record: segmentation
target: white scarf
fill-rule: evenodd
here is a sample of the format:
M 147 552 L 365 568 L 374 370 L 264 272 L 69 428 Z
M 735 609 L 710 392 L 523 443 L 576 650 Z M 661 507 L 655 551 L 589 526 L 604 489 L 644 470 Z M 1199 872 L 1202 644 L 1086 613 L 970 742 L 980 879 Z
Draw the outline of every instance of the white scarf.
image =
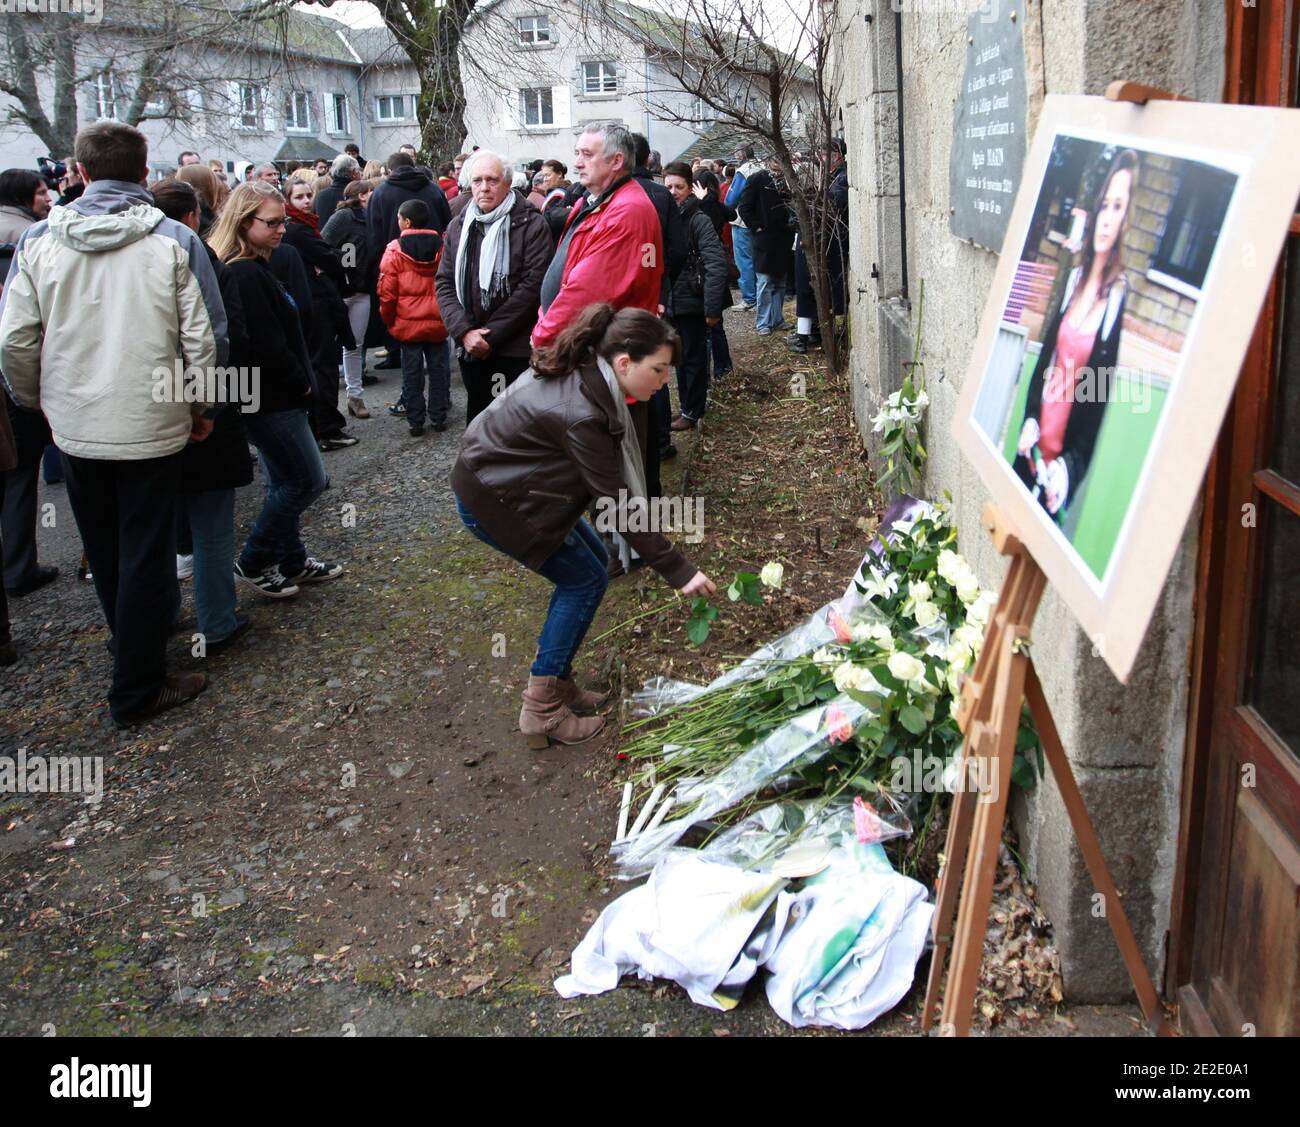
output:
M 640 448 L 627 404 L 625 395 L 612 368 L 603 357 L 597 356 L 597 365 L 606 383 L 615 406 L 616 416 L 624 428 L 620 447 L 622 476 L 626 489 L 626 500 L 618 508 L 620 527 L 628 527 L 628 513 L 636 508 L 643 512 L 647 508 L 645 479 Z M 615 530 L 610 533 L 625 572 L 629 570 L 631 558 L 640 558 L 621 533 Z M 643 520 L 640 527 L 649 527 Z
M 509 218 L 517 197 L 512 189 L 503 201 L 492 212 L 482 212 L 471 196 L 464 212 L 465 217 L 457 250 L 455 269 L 455 288 L 458 301 L 465 307 L 465 286 L 469 237 L 474 222 L 482 223 L 484 229 L 479 251 L 478 283 L 481 293 L 480 301 L 484 310 L 490 309 L 493 302 L 509 294 L 510 259 Z

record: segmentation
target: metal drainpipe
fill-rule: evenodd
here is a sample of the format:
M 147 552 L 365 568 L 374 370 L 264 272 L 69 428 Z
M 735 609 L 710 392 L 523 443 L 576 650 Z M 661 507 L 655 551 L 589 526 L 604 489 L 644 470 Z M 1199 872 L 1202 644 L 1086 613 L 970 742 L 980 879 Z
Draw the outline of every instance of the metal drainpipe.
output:
M 895 56 L 896 60 L 896 93 L 898 132 L 900 231 L 901 259 L 901 295 L 905 301 L 909 300 L 909 283 L 907 259 L 906 183 L 905 178 L 905 147 L 902 42 L 902 6 L 897 4 L 894 8 Z
M 367 150 L 365 135 L 366 124 L 365 111 L 365 98 L 363 88 L 364 64 L 358 71 L 355 79 L 357 123 L 357 142 L 363 156 Z

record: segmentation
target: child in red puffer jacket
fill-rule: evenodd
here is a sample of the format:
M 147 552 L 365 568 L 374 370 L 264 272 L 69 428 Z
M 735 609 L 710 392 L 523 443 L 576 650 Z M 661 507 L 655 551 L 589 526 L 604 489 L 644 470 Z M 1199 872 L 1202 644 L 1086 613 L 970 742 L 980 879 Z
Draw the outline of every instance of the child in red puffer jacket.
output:
M 450 402 L 450 351 L 436 296 L 435 279 L 442 247 L 442 235 L 429 228 L 431 217 L 428 205 L 420 199 L 409 199 L 398 208 L 399 237 L 388 245 L 381 261 L 378 291 L 381 318 L 394 338 L 400 342 L 403 379 L 403 399 L 412 438 L 423 436 L 426 417 L 425 370 L 428 374 L 427 417 L 435 431 L 445 431 Z

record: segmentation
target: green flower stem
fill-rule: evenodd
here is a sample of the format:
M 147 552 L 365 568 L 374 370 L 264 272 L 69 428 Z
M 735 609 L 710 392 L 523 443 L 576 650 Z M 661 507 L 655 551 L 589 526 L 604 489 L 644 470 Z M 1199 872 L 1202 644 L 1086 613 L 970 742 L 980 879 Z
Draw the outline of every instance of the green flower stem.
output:
M 655 614 L 668 610 L 682 601 L 678 594 L 673 601 L 633 616 L 623 621 L 589 641 L 588 646 L 597 643 L 617 632 L 624 627 Z

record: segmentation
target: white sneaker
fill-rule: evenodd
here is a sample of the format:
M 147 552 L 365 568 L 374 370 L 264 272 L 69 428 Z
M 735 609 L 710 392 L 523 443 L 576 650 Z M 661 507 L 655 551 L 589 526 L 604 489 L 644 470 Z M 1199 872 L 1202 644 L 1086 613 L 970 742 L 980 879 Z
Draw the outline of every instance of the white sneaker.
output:
M 192 554 L 185 555 L 177 554 L 176 559 L 176 568 L 178 581 L 182 581 L 192 577 L 194 568 L 194 558 Z

